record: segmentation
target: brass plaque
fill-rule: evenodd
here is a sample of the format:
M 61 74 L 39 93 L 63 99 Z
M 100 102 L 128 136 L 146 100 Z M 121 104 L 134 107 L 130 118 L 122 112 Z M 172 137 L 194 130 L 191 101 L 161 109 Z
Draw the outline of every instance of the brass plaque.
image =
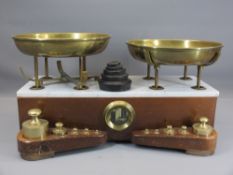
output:
M 104 111 L 104 113 L 105 121 L 108 127 L 112 129 L 117 131 L 121 131 L 127 129 L 132 123 L 134 119 L 135 115 L 135 111 L 131 104 L 125 101 L 113 101 L 107 105 Z

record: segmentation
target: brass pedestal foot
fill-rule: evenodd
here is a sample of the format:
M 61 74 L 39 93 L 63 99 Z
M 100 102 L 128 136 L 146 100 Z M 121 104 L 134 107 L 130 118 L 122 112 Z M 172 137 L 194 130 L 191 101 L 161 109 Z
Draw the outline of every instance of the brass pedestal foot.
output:
M 40 85 L 41 86 L 33 86 L 29 88 L 32 90 L 39 90 L 44 89 L 44 86 Z
M 165 88 L 161 86 L 156 86 L 152 85 L 154 86 L 150 86 L 150 89 L 155 90 L 163 90 Z
M 146 77 L 142 78 L 145 80 L 153 80 L 155 78 L 150 76 L 150 71 L 151 67 L 150 69 L 150 64 L 147 64 L 147 72 Z
M 79 85 L 81 86 L 75 86 L 74 89 L 77 90 L 84 90 L 88 89 L 88 86 L 84 85 Z
M 185 65 L 184 68 L 184 72 L 183 77 L 180 77 L 181 80 L 193 80 L 191 78 L 187 76 L 187 65 Z
M 190 77 L 180 77 L 180 80 L 192 80 L 192 78 Z
M 148 76 L 142 78 L 145 80 L 153 80 L 155 78 L 153 77 L 146 77 Z
M 193 86 L 190 88 L 197 90 L 204 90 L 207 89 L 203 86 Z
M 52 77 L 48 76 L 49 77 L 45 76 L 39 79 L 45 80 L 49 80 L 54 79 Z

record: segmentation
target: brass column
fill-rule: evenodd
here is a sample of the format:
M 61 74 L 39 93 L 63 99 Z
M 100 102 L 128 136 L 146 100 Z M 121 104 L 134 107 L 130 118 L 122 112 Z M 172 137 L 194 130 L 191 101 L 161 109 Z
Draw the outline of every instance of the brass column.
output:
M 158 80 L 159 82 L 159 74 L 158 65 L 154 65 L 155 78 L 154 85 L 149 87 L 154 90 L 163 90 L 164 89 L 161 85 L 160 87 Z
M 88 86 L 84 85 L 86 84 L 87 77 L 88 79 L 86 68 L 86 60 L 85 56 L 80 56 L 79 59 L 79 80 L 77 84 L 74 88 L 74 89 L 79 90 L 83 90 L 88 89 Z
M 43 89 L 44 88 L 41 83 L 41 80 L 39 78 L 39 69 L 38 60 L 38 56 L 34 56 L 34 77 L 35 85 L 30 88 L 31 89 L 36 90 Z
M 83 71 L 86 71 L 86 58 L 84 55 L 82 58 L 83 59 L 83 63 L 82 64 L 81 59 L 80 57 L 79 60 L 79 75 L 81 75 L 81 69 L 82 71 L 81 65 L 83 65 Z M 80 77 L 79 76 L 79 78 L 80 78 Z
M 145 77 L 142 79 L 149 80 L 153 79 L 154 78 L 150 76 L 151 71 L 151 67 L 150 64 L 147 64 L 147 72 L 146 77 Z
M 83 71 L 86 71 L 86 58 L 87 57 L 83 56 Z
M 44 62 L 45 60 L 44 64 L 44 68 L 45 74 L 43 78 L 41 78 L 45 80 L 52 79 L 49 75 L 49 68 L 48 57 L 46 57 L 48 56 L 44 57 Z
M 181 80 L 191 80 L 191 78 L 187 76 L 187 72 L 188 68 L 186 64 L 184 67 L 184 72 L 183 77 L 180 77 Z
M 194 86 L 191 88 L 198 90 L 202 90 L 207 89 L 205 87 L 201 86 L 200 82 L 201 84 L 201 72 L 203 68 L 203 66 L 199 65 L 197 67 L 197 82 L 196 86 Z

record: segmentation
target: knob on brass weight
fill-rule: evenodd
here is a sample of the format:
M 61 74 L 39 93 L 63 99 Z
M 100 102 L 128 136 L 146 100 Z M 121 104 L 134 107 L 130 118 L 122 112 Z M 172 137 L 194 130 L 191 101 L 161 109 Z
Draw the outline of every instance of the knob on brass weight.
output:
M 78 135 L 79 133 L 79 132 L 78 128 L 74 127 L 76 128 L 73 128 L 70 132 L 71 135 Z
M 26 121 L 22 123 L 22 132 L 24 137 L 30 139 L 41 139 L 45 138 L 47 134 L 48 126 L 49 122 L 47 120 L 43 119 L 39 119 L 40 116 L 42 112 L 41 109 L 37 108 L 33 108 L 28 111 L 28 116 L 32 118 L 33 119 L 26 120 Z
M 188 133 L 187 126 L 186 125 L 182 125 L 180 129 L 179 128 L 179 133 L 182 135 L 187 135 Z
M 195 134 L 203 136 L 208 136 L 212 133 L 213 129 L 213 127 L 207 124 L 208 122 L 208 118 L 204 117 L 202 117 L 198 120 L 201 122 L 197 123 L 194 123 L 193 126 L 193 130 Z
M 175 134 L 175 130 L 173 129 L 172 125 L 167 125 L 166 129 L 165 127 L 164 129 L 164 133 L 168 135 L 174 135 Z

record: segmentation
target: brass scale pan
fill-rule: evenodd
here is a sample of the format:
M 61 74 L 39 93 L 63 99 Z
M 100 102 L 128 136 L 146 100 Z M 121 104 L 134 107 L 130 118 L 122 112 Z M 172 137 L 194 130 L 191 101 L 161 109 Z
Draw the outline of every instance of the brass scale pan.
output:
M 154 85 L 149 88 L 159 90 L 164 88 L 158 84 L 158 67 L 161 65 L 184 65 L 184 75 L 181 79 L 188 80 L 187 73 L 187 65 L 197 65 L 197 82 L 196 86 L 191 87 L 197 89 L 206 89 L 200 85 L 201 73 L 201 69 L 205 66 L 212 64 L 219 58 L 221 50 L 223 46 L 221 43 L 208 41 L 196 40 L 181 40 L 159 39 L 134 39 L 136 40 L 131 40 L 127 42 L 129 50 L 132 56 L 136 59 L 148 63 L 147 72 L 147 79 L 150 79 L 150 65 L 153 65 L 155 70 L 155 81 Z
M 106 34 L 94 33 L 31 33 L 27 34 L 22 34 L 14 36 L 13 38 L 18 49 L 23 53 L 27 55 L 34 56 L 34 73 L 35 85 L 30 89 L 43 89 L 43 86 L 39 78 L 38 71 L 38 57 L 45 57 L 45 75 L 44 79 L 49 79 L 48 66 L 48 58 L 53 57 L 79 57 L 79 68 L 80 80 L 74 88 L 80 90 L 89 88 L 85 84 L 87 78 L 86 63 L 86 56 L 97 54 L 101 52 L 106 48 L 110 38 L 110 35 Z

